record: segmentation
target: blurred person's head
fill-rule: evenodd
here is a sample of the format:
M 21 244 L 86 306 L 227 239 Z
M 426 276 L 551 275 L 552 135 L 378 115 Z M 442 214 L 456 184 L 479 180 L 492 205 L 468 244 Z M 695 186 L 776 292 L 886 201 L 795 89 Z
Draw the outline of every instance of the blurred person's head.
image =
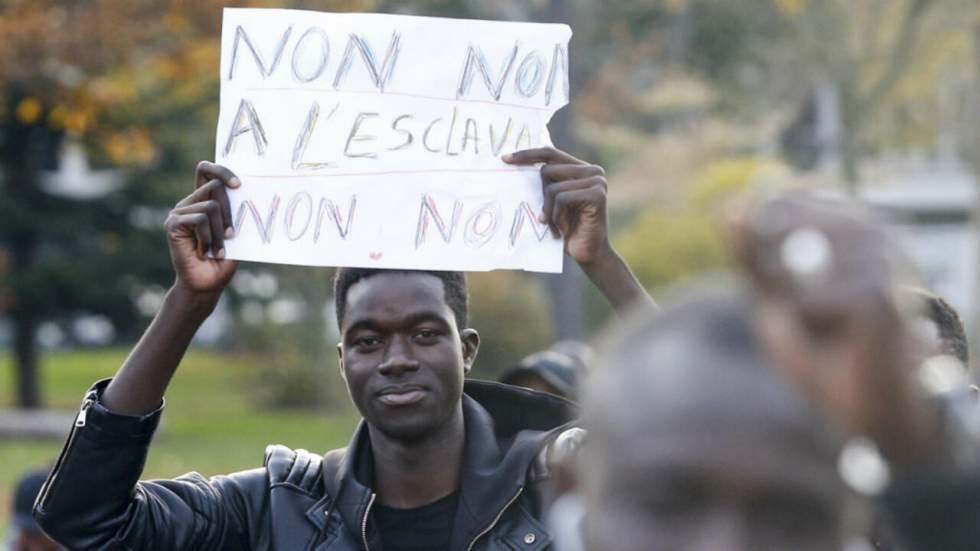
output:
M 826 551 L 840 548 L 844 537 L 844 512 L 848 494 L 835 469 L 844 438 L 822 419 L 802 395 L 771 368 L 754 335 L 750 301 L 732 292 L 712 292 L 651 317 L 633 321 L 614 334 L 599 355 L 599 364 L 584 391 L 586 425 L 590 433 L 583 452 L 580 474 L 587 507 L 584 533 L 588 549 L 607 551 L 695 550 L 720 551 L 779 549 Z
M 579 381 L 587 369 L 590 351 L 587 345 L 573 341 L 560 341 L 549 349 L 531 354 L 503 373 L 498 380 L 503 383 L 527 388 L 560 396 L 565 398 L 576 399 L 578 392 Z
M 18 482 L 14 493 L 13 514 L 11 525 L 13 530 L 12 551 L 55 551 L 61 549 L 59 545 L 42 532 L 34 520 L 32 514 L 33 505 L 47 477 L 47 470 L 28 471 Z

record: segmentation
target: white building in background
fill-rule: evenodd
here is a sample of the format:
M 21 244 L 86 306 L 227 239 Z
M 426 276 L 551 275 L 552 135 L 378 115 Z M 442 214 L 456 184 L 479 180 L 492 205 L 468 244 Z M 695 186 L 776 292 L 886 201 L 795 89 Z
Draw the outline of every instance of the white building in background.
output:
M 47 193 L 71 199 L 96 199 L 104 196 L 122 186 L 125 180 L 124 171 L 117 169 L 102 169 L 94 170 L 90 167 L 88 156 L 82 143 L 78 139 L 68 138 L 62 142 L 58 158 L 58 169 L 54 171 L 43 171 L 41 177 L 41 188 Z
M 980 320 L 974 319 L 978 297 L 978 251 L 977 228 L 973 218 L 977 203 L 977 182 L 967 167 L 955 162 L 939 162 L 920 160 L 894 160 L 869 166 L 865 172 L 860 196 L 870 204 L 886 213 L 898 230 L 907 252 L 912 256 L 927 288 L 947 299 L 960 313 L 965 322 L 973 328 Z

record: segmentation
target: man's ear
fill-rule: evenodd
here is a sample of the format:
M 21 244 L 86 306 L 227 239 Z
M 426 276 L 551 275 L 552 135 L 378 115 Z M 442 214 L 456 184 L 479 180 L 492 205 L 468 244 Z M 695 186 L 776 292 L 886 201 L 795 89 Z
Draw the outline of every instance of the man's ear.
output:
M 344 360 L 342 343 L 337 343 L 338 363 L 339 370 L 342 378 L 346 384 L 346 376 L 344 364 Z
M 460 331 L 460 337 L 463 351 L 464 369 L 464 373 L 469 373 L 477 356 L 480 340 L 478 332 L 475 329 L 467 328 Z

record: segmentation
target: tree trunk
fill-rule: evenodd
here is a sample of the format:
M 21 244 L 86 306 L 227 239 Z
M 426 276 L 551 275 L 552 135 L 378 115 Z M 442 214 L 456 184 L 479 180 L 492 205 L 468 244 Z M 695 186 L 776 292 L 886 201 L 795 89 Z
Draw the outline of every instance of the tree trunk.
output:
M 574 260 L 566 257 L 562 274 L 548 274 L 542 276 L 548 293 L 552 326 L 555 340 L 575 339 L 580 341 L 584 336 L 585 330 L 582 285 L 583 274 Z M 574 133 L 572 108 L 570 104 L 556 113 L 548 126 L 555 146 L 574 153 L 578 146 Z M 566 23 L 575 28 L 573 2 L 566 0 L 550 0 L 545 15 L 545 21 Z M 575 56 L 570 55 L 570 83 L 574 86 L 577 81 L 574 61 Z
M 18 407 L 25 409 L 36 409 L 42 407 L 40 391 L 38 363 L 37 359 L 36 336 L 38 323 L 34 317 L 28 313 L 21 312 L 14 315 L 14 349 L 17 376 L 16 387 Z
M 15 291 L 14 298 L 14 306 L 10 314 L 14 328 L 14 347 L 17 399 L 18 407 L 26 409 L 42 408 L 42 403 L 39 382 L 36 335 L 39 322 L 34 306 L 30 302 L 29 297 Z M 23 274 L 32 268 L 36 254 L 38 240 L 35 232 L 28 230 L 17 233 L 14 237 L 14 245 L 10 248 L 13 272 Z
M 856 129 L 848 128 L 846 123 L 843 128 L 841 143 L 842 147 L 841 166 L 841 176 L 847 193 L 852 196 L 856 196 L 859 191 L 860 182 L 859 161 L 858 159 L 859 155 L 856 132 Z
M 42 223 L 29 215 L 6 228 L 6 235 L 2 235 L 10 255 L 12 274 L 12 308 L 7 313 L 14 325 L 14 344 L 16 404 L 22 408 L 40 408 L 42 404 L 39 382 L 36 337 L 39 320 L 38 293 L 24 288 L 30 288 L 29 274 L 34 268 L 41 237 L 37 225 Z M 8 133 L 6 142 L 1 150 L 0 167 L 5 186 L 5 199 L 16 205 L 40 205 L 39 176 L 42 144 L 37 138 L 37 127 L 13 123 L 3 130 Z M 10 96 L 15 99 L 21 96 L 15 92 Z M 8 105 L 16 105 L 16 101 L 11 101 Z
M 859 192 L 860 180 L 860 135 L 864 120 L 864 115 L 861 111 L 857 87 L 857 79 L 854 73 L 850 72 L 838 82 L 840 97 L 840 111 L 841 115 L 840 130 L 840 147 L 841 163 L 840 168 L 845 192 L 852 196 L 857 196 Z

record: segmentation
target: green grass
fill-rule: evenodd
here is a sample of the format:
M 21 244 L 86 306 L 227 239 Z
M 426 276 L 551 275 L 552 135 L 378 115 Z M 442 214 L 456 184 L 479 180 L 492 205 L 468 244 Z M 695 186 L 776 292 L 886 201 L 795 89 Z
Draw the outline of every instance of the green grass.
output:
M 352 408 L 336 413 L 297 411 L 271 411 L 258 406 L 249 385 L 258 384 L 255 359 L 192 350 L 186 356 L 168 391 L 162 430 L 158 433 L 150 452 L 144 478 L 172 477 L 193 470 L 208 476 L 261 466 L 265 445 L 274 443 L 321 452 L 347 444 L 358 417 Z M 95 380 L 111 376 L 127 355 L 127 350 L 106 350 L 50 353 L 44 356 L 42 368 L 45 401 L 49 407 L 76 410 L 84 393 Z M 11 504 L 11 493 L 18 477 L 28 469 L 44 465 L 56 458 L 63 445 L 61 441 L 45 441 L 0 440 L 0 460 L 4 467 L 0 472 L 0 542 L 3 538 Z M 12 406 L 13 371 L 10 357 L 0 358 L 0 406 Z

